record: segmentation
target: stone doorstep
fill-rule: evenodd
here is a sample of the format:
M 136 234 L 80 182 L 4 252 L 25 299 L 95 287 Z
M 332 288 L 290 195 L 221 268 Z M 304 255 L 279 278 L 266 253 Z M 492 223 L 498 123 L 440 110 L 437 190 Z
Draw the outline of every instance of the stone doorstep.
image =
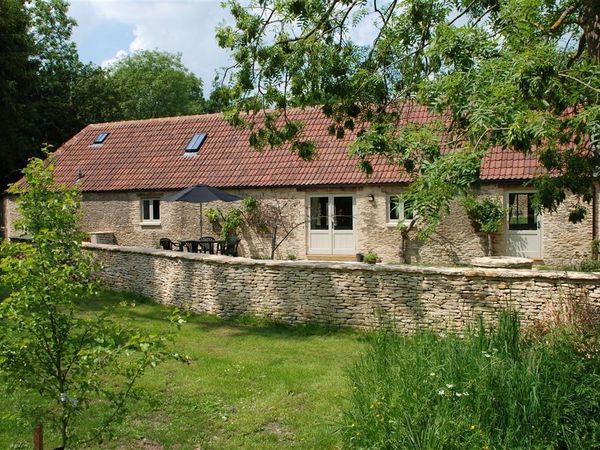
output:
M 483 257 L 473 258 L 471 261 L 472 265 L 476 267 L 493 268 L 524 269 L 531 269 L 535 260 L 521 257 L 503 256 L 492 256 L 490 257 Z

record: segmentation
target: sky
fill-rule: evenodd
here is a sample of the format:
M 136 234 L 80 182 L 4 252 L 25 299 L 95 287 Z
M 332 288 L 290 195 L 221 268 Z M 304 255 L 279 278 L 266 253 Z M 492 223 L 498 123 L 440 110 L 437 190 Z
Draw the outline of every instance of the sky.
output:
M 105 67 L 117 58 L 139 50 L 157 50 L 182 54 L 182 62 L 190 70 L 203 80 L 205 96 L 212 90 L 212 82 L 218 70 L 229 65 L 231 61 L 226 51 L 218 47 L 215 38 L 215 28 L 222 23 L 233 25 L 233 19 L 227 10 L 222 8 L 218 0 L 71 0 L 70 15 L 79 23 L 73 33 L 73 39 L 77 45 L 81 60 L 85 63 L 91 62 Z M 352 39 L 359 44 L 368 44 L 377 31 L 371 20 L 366 20 L 351 30 Z
M 215 27 L 222 22 L 232 23 L 231 17 L 227 11 L 221 8 L 219 1 L 207 0 L 71 0 L 70 15 L 79 23 L 73 33 L 73 39 L 77 45 L 81 61 L 105 66 L 118 57 L 139 50 L 156 49 L 173 53 L 181 53 L 183 64 L 203 80 L 205 93 L 209 92 L 217 70 L 228 65 L 230 61 L 226 51 L 218 47 L 215 40 Z

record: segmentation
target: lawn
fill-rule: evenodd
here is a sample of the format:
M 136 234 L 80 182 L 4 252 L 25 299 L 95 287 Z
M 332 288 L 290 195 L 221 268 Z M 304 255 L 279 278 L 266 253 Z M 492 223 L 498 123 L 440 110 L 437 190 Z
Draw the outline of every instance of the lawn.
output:
M 349 385 L 345 371 L 365 349 L 362 335 L 349 331 L 335 330 L 310 326 L 294 328 L 270 323 L 261 323 L 255 319 L 226 321 L 212 317 L 192 316 L 178 334 L 174 346 L 178 352 L 191 356 L 191 364 L 170 360 L 145 375 L 138 386 L 139 398 L 132 402 L 128 419 L 118 427 L 115 438 L 103 445 L 93 444 L 88 448 L 156 450 L 160 449 L 295 448 L 337 448 L 341 445 L 338 429 L 343 408 L 349 396 Z M 83 312 L 98 309 L 100 302 L 115 304 L 115 317 L 158 331 L 168 328 L 168 308 L 129 295 L 106 292 L 97 300 L 86 305 Z M 18 404 L 27 400 L 22 394 L 13 393 L 0 399 L 0 449 L 31 448 L 31 431 L 29 425 L 18 420 L 14 413 Z M 48 430 L 45 437 L 46 448 L 52 448 L 57 441 Z M 119 304 L 125 297 L 130 306 Z

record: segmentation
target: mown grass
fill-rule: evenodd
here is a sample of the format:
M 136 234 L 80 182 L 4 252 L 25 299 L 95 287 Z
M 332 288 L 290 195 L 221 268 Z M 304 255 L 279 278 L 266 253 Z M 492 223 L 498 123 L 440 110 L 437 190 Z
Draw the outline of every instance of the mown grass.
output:
M 495 330 L 476 329 L 462 336 L 454 335 L 441 336 L 428 331 L 405 337 L 386 331 L 376 333 L 365 355 L 349 372 L 353 387 L 350 405 L 344 417 L 343 446 L 349 448 L 398 449 L 583 449 L 600 448 L 600 359 L 598 353 L 598 334 L 585 336 L 567 327 L 555 328 L 544 333 L 524 335 L 514 314 L 504 314 Z
M 294 328 L 248 318 L 226 321 L 208 316 L 192 316 L 177 335 L 174 344 L 176 351 L 190 356 L 190 363 L 167 361 L 145 375 L 138 386 L 137 397 L 130 405 L 128 419 L 117 427 L 115 436 L 110 442 L 90 444 L 87 448 L 112 449 L 153 449 L 304 448 L 339 448 L 341 413 L 349 394 L 349 384 L 344 372 L 364 349 L 362 335 L 353 332 L 310 326 Z M 114 318 L 159 332 L 169 327 L 169 309 L 130 295 L 106 292 L 82 309 L 82 313 L 93 311 L 108 303 L 114 307 Z M 31 424 L 19 419 L 15 413 L 21 404 L 35 400 L 17 391 L 0 398 L 0 449 L 31 448 Z M 57 441 L 51 430 L 46 430 L 46 448 L 52 448 Z M 6 290 L 0 288 L 0 295 L 6 295 Z M 119 304 L 125 298 L 129 306 Z

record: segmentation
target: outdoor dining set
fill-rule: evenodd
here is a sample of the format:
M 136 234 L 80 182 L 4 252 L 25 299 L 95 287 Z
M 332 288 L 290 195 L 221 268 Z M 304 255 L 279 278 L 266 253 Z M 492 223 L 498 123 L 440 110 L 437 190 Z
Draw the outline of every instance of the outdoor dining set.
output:
M 161 238 L 159 242 L 162 249 L 176 251 L 184 251 L 192 253 L 197 253 L 220 254 L 230 256 L 238 256 L 238 248 L 240 241 L 239 237 L 232 236 L 226 239 L 216 239 L 211 236 L 205 236 L 195 240 L 172 240 L 168 238 Z
M 184 251 L 192 253 L 198 253 L 219 254 L 231 256 L 238 256 L 238 247 L 241 240 L 235 236 L 231 236 L 226 239 L 217 239 L 211 236 L 204 236 L 196 240 L 178 240 L 174 241 L 168 238 L 161 238 L 159 242 L 161 248 L 165 250 Z M 228 193 L 219 189 L 203 184 L 198 184 L 170 194 L 163 196 L 161 200 L 169 202 L 177 202 L 196 203 L 200 205 L 200 234 L 202 234 L 203 222 L 202 205 L 213 201 L 230 202 L 234 202 L 242 200 L 242 198 Z

